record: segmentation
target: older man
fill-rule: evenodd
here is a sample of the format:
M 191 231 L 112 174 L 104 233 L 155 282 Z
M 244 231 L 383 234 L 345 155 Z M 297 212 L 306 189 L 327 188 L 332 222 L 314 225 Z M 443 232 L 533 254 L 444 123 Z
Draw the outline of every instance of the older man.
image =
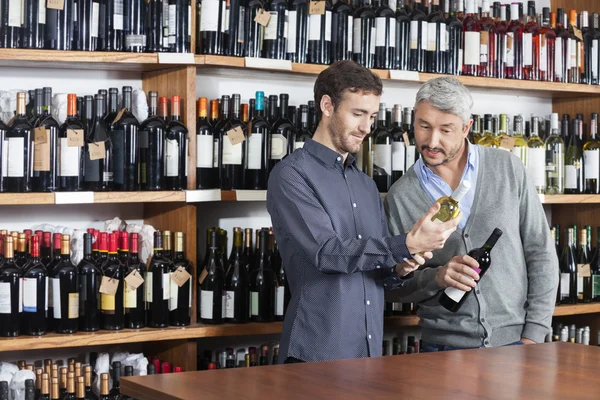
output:
M 385 207 L 391 234 L 398 234 L 406 231 L 439 197 L 451 195 L 463 179 L 471 182 L 471 189 L 460 203 L 462 217 L 457 230 L 450 236 L 443 249 L 434 251 L 434 256 L 396 291 L 386 294 L 389 301 L 418 302 L 424 352 L 465 348 L 500 346 L 515 343 L 529 344 L 543 341 L 550 328 L 558 282 L 558 262 L 543 208 L 520 160 L 509 152 L 470 144 L 466 138 L 473 122 L 470 118 L 473 101 L 468 90 L 455 78 L 443 77 L 429 81 L 421 87 L 416 97 L 414 130 L 417 148 L 422 157 L 387 193 Z M 481 282 L 474 269 L 479 264 L 466 254 L 472 249 L 481 247 L 496 227 L 505 232 L 491 252 L 492 264 Z M 438 303 L 440 294 L 447 286 L 466 291 L 474 291 L 455 314 L 447 310 Z

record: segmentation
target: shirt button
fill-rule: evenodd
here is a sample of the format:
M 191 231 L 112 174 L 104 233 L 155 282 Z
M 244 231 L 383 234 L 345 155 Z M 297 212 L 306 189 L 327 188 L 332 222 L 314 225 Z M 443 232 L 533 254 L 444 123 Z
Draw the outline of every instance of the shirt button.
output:
M 356 203 L 353 203 L 353 207 L 356 208 L 357 207 Z
M 380 269 L 380 265 L 377 265 L 376 268 L 379 269 Z
M 485 319 L 483 317 L 481 320 L 481 323 L 485 323 Z
M 342 158 L 341 157 L 337 157 L 337 161 L 341 161 Z
M 358 239 L 362 239 L 362 237 L 359 233 L 358 238 Z
M 370 305 L 370 301 L 368 299 L 366 303 L 368 305 Z
M 480 291 L 478 290 L 476 290 L 476 294 L 480 294 Z
M 371 339 L 371 335 L 368 335 L 368 339 Z

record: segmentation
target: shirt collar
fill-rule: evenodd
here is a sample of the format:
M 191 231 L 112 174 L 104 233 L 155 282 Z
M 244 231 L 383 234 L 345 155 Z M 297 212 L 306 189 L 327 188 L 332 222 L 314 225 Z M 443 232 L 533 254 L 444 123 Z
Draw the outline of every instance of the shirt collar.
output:
M 476 149 L 474 145 L 472 145 L 469 141 L 465 139 L 468 147 L 468 154 L 467 163 L 463 172 L 463 176 L 466 171 L 470 170 L 472 171 L 476 169 L 475 162 L 475 153 Z M 423 161 L 421 156 L 416 163 L 415 168 L 418 168 L 425 182 L 427 182 L 436 174 L 428 167 L 427 167 Z
M 335 151 L 312 139 L 307 139 L 305 143 L 303 148 L 306 150 L 316 158 L 323 162 L 325 165 L 330 166 L 342 165 L 343 160 L 343 156 Z M 352 154 L 348 154 L 346 162 L 346 166 L 354 165 L 355 167 L 356 161 L 355 157 Z

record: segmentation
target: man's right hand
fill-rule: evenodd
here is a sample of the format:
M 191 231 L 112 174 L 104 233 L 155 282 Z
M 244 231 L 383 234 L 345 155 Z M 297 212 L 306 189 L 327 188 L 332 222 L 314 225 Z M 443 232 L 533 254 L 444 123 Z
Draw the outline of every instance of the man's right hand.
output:
M 438 286 L 443 289 L 451 286 L 466 292 L 469 291 L 476 286 L 476 283 L 479 279 L 479 275 L 471 268 L 478 268 L 479 266 L 478 261 L 467 255 L 454 257 L 448 264 L 438 269 L 435 279 Z
M 406 244 L 411 254 L 414 254 L 443 248 L 445 243 L 448 238 L 456 229 L 463 214 L 460 213 L 456 218 L 444 223 L 430 221 L 440 209 L 440 205 L 436 202 L 425 215 L 420 218 L 407 235 L 406 240 Z

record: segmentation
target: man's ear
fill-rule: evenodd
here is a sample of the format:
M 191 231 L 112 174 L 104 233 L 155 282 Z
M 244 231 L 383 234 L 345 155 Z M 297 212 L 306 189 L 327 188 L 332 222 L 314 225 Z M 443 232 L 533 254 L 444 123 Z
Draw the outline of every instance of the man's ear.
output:
M 472 126 L 474 121 L 472 120 L 474 119 L 470 119 L 468 123 L 466 125 L 463 130 L 463 138 L 465 138 L 467 137 Z
M 323 95 L 321 99 L 320 106 L 322 114 L 328 118 L 332 116 L 334 112 L 334 107 L 333 102 L 330 96 L 328 95 Z

